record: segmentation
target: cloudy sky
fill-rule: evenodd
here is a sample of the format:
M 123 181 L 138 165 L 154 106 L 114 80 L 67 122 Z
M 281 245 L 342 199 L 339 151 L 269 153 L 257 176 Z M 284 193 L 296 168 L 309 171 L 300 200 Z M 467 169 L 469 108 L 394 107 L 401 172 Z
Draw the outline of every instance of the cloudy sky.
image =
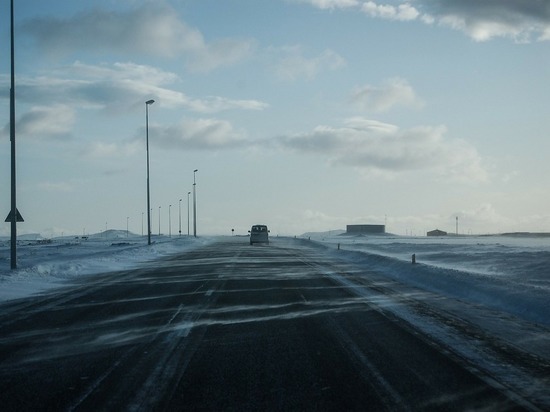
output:
M 490 233 L 506 231 L 550 231 L 550 77 L 550 3 L 536 0 L 416 0 L 404 1 L 316 0 L 97 0 L 93 2 L 18 0 L 16 6 L 16 116 L 18 208 L 25 219 L 17 232 L 49 235 L 95 233 L 107 229 L 127 229 L 141 235 L 146 201 L 145 100 L 156 100 L 149 108 L 152 233 L 164 232 L 178 233 L 180 208 L 183 233 L 187 234 L 187 202 L 196 168 L 198 234 L 246 233 L 251 224 L 266 223 L 273 234 L 290 235 L 344 228 L 349 223 L 387 223 L 388 232 L 419 235 L 436 228 L 454 232 L 457 215 L 461 233 Z M 7 216 L 10 209 L 9 66 L 9 5 L 7 1 L 0 4 L 0 174 L 0 212 Z M 9 235 L 9 224 L 2 223 L 0 235 Z

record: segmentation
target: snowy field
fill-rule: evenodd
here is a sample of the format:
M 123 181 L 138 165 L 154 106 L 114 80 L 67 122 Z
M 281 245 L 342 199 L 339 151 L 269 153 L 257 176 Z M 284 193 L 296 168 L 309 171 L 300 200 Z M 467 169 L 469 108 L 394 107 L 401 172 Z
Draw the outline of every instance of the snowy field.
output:
M 0 302 L 29 296 L 51 288 L 63 286 L 76 276 L 135 268 L 145 263 L 161 257 L 198 247 L 214 240 L 213 238 L 197 238 L 185 236 L 152 236 L 153 246 L 147 246 L 147 238 L 130 233 L 127 237 L 126 231 L 110 230 L 104 233 L 83 237 L 62 237 L 49 240 L 33 235 L 19 237 L 17 250 L 18 268 L 12 271 L 10 267 L 10 248 L 8 239 L 0 237 Z
M 524 236 L 405 237 L 397 236 L 336 236 L 310 234 L 310 239 L 335 249 L 340 245 L 341 254 L 347 259 L 358 263 L 363 262 L 371 271 L 406 284 L 441 295 L 460 299 L 506 312 L 529 321 L 550 326 L 550 237 Z M 412 254 L 415 254 L 417 265 L 412 265 Z

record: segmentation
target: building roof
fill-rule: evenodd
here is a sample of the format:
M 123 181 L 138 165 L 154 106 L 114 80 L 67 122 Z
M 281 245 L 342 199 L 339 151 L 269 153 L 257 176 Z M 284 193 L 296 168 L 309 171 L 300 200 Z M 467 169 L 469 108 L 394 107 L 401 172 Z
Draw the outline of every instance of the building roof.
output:
M 446 236 L 448 233 L 444 231 L 437 229 L 427 232 L 427 236 Z

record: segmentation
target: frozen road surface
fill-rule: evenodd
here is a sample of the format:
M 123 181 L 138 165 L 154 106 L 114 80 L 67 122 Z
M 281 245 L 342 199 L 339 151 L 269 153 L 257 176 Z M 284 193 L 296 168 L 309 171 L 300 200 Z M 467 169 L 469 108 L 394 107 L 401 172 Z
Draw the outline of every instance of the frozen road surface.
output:
M 439 343 L 376 303 L 376 294 L 383 298 L 384 288 L 369 288 L 368 297 L 357 290 L 370 287 L 363 281 L 355 281 L 353 270 L 323 256 L 322 252 L 299 240 L 275 238 L 269 246 L 249 246 L 247 238 L 228 238 L 151 264 L 144 268 L 82 278 L 70 287 L 51 291 L 41 296 L 4 303 L 0 308 L 0 403 L 2 410 L 262 410 L 482 410 L 486 411 L 538 410 L 537 405 L 476 368 L 475 364 Z

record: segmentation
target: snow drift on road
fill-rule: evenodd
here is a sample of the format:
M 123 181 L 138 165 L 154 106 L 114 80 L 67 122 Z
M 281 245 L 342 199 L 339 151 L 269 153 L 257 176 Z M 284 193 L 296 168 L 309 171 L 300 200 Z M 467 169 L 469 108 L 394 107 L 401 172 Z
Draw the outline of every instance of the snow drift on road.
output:
M 550 238 L 490 236 L 444 237 L 438 238 L 386 236 L 342 236 L 326 234 L 310 234 L 308 238 L 329 250 L 341 252 L 336 256 L 366 266 L 370 270 L 397 281 L 445 296 L 461 299 L 507 312 L 533 322 L 550 326 Z M 0 301 L 28 296 L 45 289 L 60 286 L 76 276 L 133 268 L 160 257 L 190 249 L 214 241 L 215 237 L 197 238 L 186 236 L 154 237 L 154 244 L 148 247 L 146 238 L 121 231 L 110 230 L 90 237 L 67 237 L 45 240 L 37 236 L 18 240 L 18 269 L 12 271 L 9 267 L 10 248 L 8 239 L 0 239 Z M 416 255 L 417 265 L 411 265 L 412 253 Z

